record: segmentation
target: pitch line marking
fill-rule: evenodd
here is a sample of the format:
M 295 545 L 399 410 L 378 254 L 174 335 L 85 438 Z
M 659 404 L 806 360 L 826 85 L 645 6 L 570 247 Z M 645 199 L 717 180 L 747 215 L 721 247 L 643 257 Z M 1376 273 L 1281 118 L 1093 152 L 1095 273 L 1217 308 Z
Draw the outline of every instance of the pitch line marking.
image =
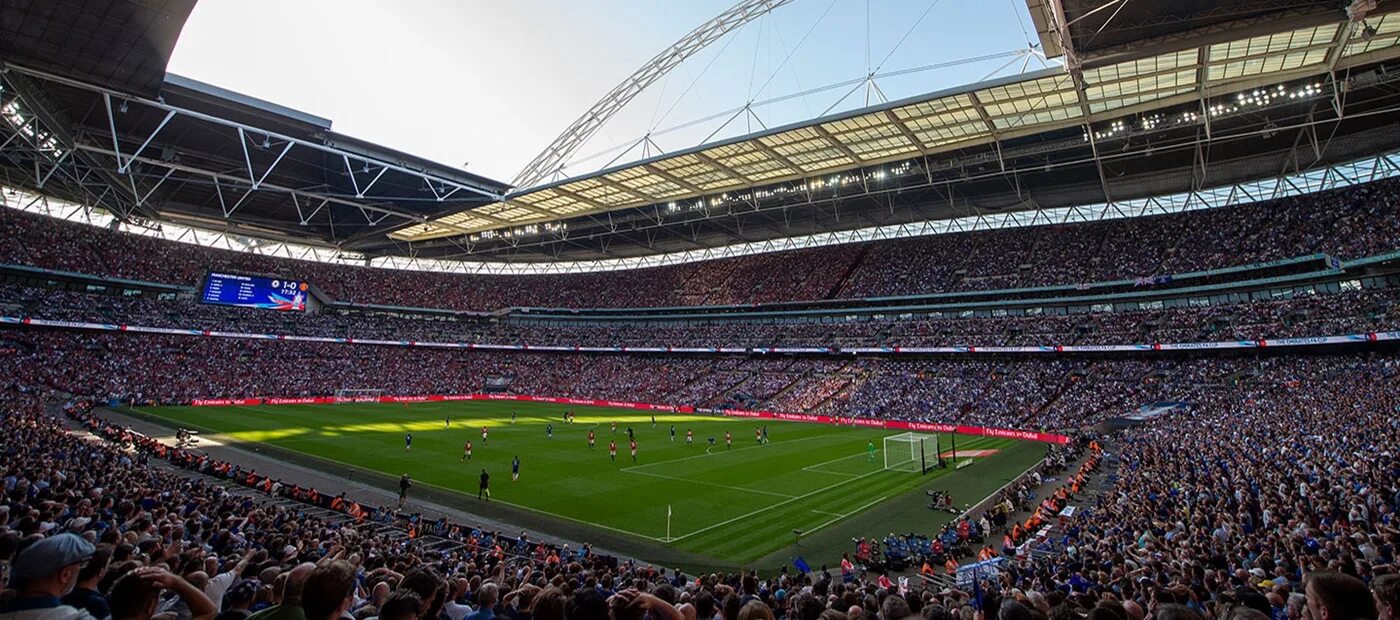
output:
M 818 531 L 836 522 L 859 513 L 876 504 L 886 501 L 890 496 L 885 496 L 863 505 L 843 515 L 835 515 L 834 518 L 816 526 L 805 532 L 808 533 Z M 834 513 L 823 513 L 831 515 Z M 816 513 L 821 511 L 812 511 Z
M 865 474 L 783 501 L 700 529 L 672 539 L 672 542 L 682 540 L 756 515 L 761 514 L 792 503 L 822 493 L 827 492 L 861 479 L 877 474 L 884 473 L 884 470 L 879 470 Z
M 842 518 L 850 515 L 848 514 L 843 514 L 835 513 L 819 510 L 814 509 L 809 512 Z
M 857 477 L 860 474 L 852 474 L 844 472 L 837 472 L 819 469 L 821 467 L 828 464 L 865 456 L 867 455 L 858 453 L 852 455 L 829 460 L 803 467 L 802 471 L 821 474 L 843 476 L 849 478 Z
M 670 476 L 640 471 L 625 469 L 621 469 L 625 473 L 648 476 L 663 479 L 696 484 L 731 490 L 761 494 L 784 498 L 791 498 L 796 497 L 791 495 L 749 488 L 732 486 L 698 480 Z
M 708 452 L 708 447 L 706 453 L 651 463 L 647 463 L 623 468 L 622 471 L 634 471 L 640 469 L 687 461 L 690 460 L 704 458 L 715 455 Z M 818 439 L 827 439 L 833 437 L 830 435 L 816 435 L 816 436 L 787 440 L 770 444 L 756 445 L 725 450 L 722 454 L 727 454 L 767 447 L 771 445 L 783 445 Z

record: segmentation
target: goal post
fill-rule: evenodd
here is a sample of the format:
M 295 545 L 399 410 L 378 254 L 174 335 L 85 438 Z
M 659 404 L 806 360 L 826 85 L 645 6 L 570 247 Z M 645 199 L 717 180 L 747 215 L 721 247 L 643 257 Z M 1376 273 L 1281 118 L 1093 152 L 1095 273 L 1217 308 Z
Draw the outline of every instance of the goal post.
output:
M 883 437 L 884 469 L 888 470 L 924 473 L 938 465 L 939 443 L 937 435 L 907 432 Z

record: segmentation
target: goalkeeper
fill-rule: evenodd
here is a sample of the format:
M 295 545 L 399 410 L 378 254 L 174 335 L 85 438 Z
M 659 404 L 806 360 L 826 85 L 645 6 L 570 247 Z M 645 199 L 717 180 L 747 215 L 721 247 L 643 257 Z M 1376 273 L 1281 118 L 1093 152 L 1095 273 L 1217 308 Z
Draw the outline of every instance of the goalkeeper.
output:
M 872 463 L 876 461 L 876 448 L 872 441 L 868 441 L 867 446 L 867 450 L 868 462 L 872 462 Z

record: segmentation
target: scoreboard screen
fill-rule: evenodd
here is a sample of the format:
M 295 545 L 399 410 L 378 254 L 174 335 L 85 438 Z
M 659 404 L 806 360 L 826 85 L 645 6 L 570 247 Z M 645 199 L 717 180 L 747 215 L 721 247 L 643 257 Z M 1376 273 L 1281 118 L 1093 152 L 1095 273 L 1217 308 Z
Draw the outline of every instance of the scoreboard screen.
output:
M 308 284 L 300 281 L 210 272 L 206 280 L 201 298 L 203 303 L 266 309 L 280 311 L 305 311 Z

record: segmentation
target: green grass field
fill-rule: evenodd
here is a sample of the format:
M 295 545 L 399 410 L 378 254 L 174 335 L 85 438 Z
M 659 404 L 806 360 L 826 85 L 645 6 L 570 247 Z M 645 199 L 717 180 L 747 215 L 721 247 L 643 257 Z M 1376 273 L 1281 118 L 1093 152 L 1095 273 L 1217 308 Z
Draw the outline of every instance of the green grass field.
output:
M 723 562 L 751 563 L 793 544 L 795 528 L 809 536 L 822 532 L 835 541 L 846 535 L 884 535 L 884 530 L 929 531 L 948 519 L 920 509 L 922 490 L 936 481 L 967 503 L 981 499 L 1035 461 L 1044 450 L 1038 445 L 993 438 L 958 437 L 959 455 L 975 450 L 997 450 L 963 470 L 940 469 L 926 475 L 883 470 L 883 454 L 872 462 L 865 451 L 869 441 L 879 448 L 891 431 L 767 421 L 771 442 L 760 446 L 753 435 L 761 420 L 658 413 L 654 428 L 649 412 L 576 406 L 577 423 L 562 423 L 563 405 L 476 401 L 446 403 L 141 408 L 137 413 L 203 430 L 207 437 L 227 444 L 254 443 L 318 457 L 321 468 L 334 472 L 338 464 L 381 472 L 393 477 L 408 472 L 421 490 L 425 484 L 457 492 L 451 497 L 469 512 L 489 508 L 476 499 L 478 475 L 483 467 L 492 474 L 492 505 L 506 504 L 548 517 L 576 536 L 593 528 Z M 875 508 L 902 496 L 902 507 L 873 521 L 855 516 L 880 514 Z M 626 427 L 635 430 L 640 448 L 635 464 L 628 454 Z M 509 464 L 517 454 L 522 461 L 521 478 L 512 483 Z M 460 462 L 464 441 L 475 444 L 472 461 Z M 618 441 L 618 459 L 610 461 L 606 447 L 611 439 Z M 589 450 L 585 436 L 591 428 L 597 435 L 597 447 Z M 733 448 L 725 449 L 724 431 L 733 433 Z M 687 429 L 695 432 L 694 446 L 684 443 Z M 412 451 L 405 451 L 405 433 L 413 434 Z M 489 429 L 489 442 L 481 442 L 481 426 Z M 553 439 L 545 437 L 547 424 L 553 424 Z M 677 432 L 673 443 L 668 434 L 673 423 Z M 939 437 L 946 451 L 948 436 Z

